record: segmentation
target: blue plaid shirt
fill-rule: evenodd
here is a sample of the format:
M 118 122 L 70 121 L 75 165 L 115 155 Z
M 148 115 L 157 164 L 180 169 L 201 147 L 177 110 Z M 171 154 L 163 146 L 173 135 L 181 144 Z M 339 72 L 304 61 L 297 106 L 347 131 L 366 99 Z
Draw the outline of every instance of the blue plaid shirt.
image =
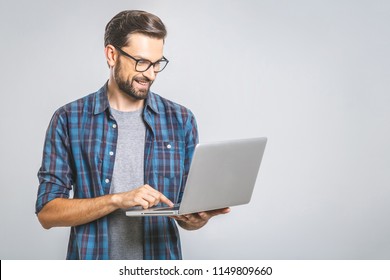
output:
M 110 113 L 106 84 L 97 92 L 68 104 L 57 110 L 52 118 L 47 131 L 44 147 L 42 165 L 38 173 L 39 185 L 36 207 L 36 214 L 40 211 L 46 203 L 56 198 L 69 198 L 70 191 L 73 186 L 74 198 L 91 198 L 109 194 L 115 159 L 109 152 L 116 150 L 118 133 L 116 121 Z M 150 92 L 145 104 L 143 115 L 146 126 L 144 165 L 145 183 L 150 185 L 157 189 L 174 202 L 180 201 L 188 173 L 195 146 L 198 141 L 196 121 L 191 111 L 156 94 Z M 180 240 L 178 229 L 174 220 L 167 217 L 144 217 L 144 259 L 182 259 Z M 67 259 L 108 259 L 108 220 L 107 216 L 90 223 L 71 228 Z

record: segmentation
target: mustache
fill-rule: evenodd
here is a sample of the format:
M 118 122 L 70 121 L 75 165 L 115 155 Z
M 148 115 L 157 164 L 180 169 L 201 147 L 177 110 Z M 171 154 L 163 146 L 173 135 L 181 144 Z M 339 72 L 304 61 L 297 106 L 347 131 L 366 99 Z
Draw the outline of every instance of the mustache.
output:
M 144 82 L 145 83 L 146 82 L 151 83 L 152 82 L 149 78 L 145 77 L 140 78 L 142 77 L 138 78 L 134 78 L 135 81 L 140 82 Z

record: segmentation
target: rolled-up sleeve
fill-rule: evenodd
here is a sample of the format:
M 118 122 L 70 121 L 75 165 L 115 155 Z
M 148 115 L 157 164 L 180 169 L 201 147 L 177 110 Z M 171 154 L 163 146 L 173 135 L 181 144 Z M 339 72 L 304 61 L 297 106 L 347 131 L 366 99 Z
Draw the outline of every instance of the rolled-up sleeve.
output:
M 43 152 L 42 163 L 38 173 L 39 185 L 36 206 L 36 214 L 39 213 L 46 203 L 56 198 L 68 198 L 72 185 L 71 151 L 67 127 L 66 115 L 65 111 L 60 109 L 55 112 L 51 120 L 46 133 Z

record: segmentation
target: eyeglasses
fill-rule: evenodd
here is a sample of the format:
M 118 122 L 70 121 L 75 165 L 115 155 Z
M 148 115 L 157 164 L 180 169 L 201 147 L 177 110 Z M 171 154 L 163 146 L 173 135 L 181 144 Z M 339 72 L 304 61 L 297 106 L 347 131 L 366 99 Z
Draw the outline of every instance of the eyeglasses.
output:
M 114 46 L 121 54 L 132 59 L 136 62 L 135 65 L 135 70 L 138 72 L 144 72 L 148 70 L 152 65 L 153 67 L 153 71 L 156 73 L 161 72 L 166 67 L 169 62 L 170 61 L 163 56 L 163 58 L 153 63 L 151 61 L 144 59 L 137 59 L 124 51 L 121 48 Z

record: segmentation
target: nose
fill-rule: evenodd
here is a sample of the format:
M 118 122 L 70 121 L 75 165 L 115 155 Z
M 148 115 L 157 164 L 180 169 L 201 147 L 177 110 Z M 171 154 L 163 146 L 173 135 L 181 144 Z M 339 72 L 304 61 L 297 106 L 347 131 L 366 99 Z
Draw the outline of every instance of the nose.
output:
M 154 81 L 154 80 L 156 77 L 156 72 L 155 74 L 153 64 L 149 69 L 143 72 L 142 71 L 143 76 L 144 76 L 149 79 L 149 80 Z

